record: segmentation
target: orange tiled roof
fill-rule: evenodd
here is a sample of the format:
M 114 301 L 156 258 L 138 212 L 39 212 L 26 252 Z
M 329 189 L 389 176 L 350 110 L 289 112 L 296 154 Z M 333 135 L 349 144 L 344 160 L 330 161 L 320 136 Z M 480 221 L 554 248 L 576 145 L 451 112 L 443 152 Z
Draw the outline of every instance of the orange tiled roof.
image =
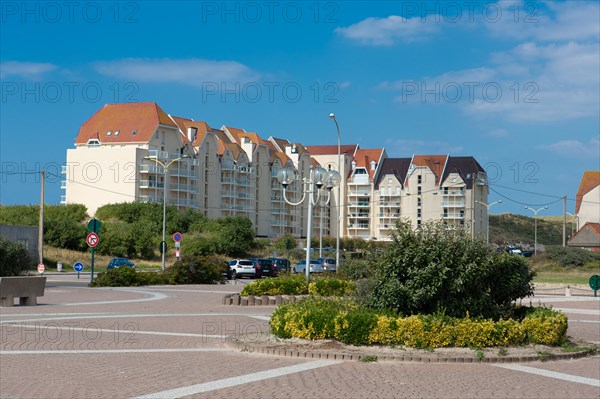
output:
M 312 155 L 337 155 L 338 151 L 338 145 L 322 145 L 320 146 L 306 146 L 307 151 Z M 340 145 L 340 154 L 348 154 L 353 156 L 356 152 L 358 148 L 358 144 L 353 144 L 349 145 Z
M 415 155 L 412 160 L 412 164 L 416 166 L 427 167 L 435 174 L 436 178 L 436 185 L 440 184 L 440 179 L 444 170 L 444 168 L 448 159 L 448 155 Z
M 362 167 L 366 169 L 369 175 L 370 180 L 373 180 L 376 171 L 371 171 L 370 164 L 373 160 L 374 161 L 379 164 L 384 150 L 382 149 L 357 149 L 354 158 L 355 163 L 356 161 L 356 167 Z
M 195 146 L 199 146 L 204 138 L 207 132 L 213 130 L 206 122 L 202 121 L 195 121 L 191 119 L 183 118 L 174 116 L 170 116 L 176 123 L 184 136 L 187 138 L 187 132 L 188 128 L 192 127 L 197 129 L 196 138 L 192 144 Z
M 580 208 L 583 198 L 583 196 L 596 187 L 600 184 L 600 171 L 585 171 L 581 180 L 579 188 L 576 195 L 576 207 L 575 209 L 576 213 L 579 213 Z
M 159 125 L 178 127 L 171 119 L 155 102 L 139 102 L 134 103 L 106 104 L 81 126 L 74 144 L 86 144 L 89 139 L 97 138 L 102 143 L 137 143 L 141 142 L 148 143 Z M 113 134 L 118 131 L 117 135 Z M 111 132 L 110 136 L 107 132 Z

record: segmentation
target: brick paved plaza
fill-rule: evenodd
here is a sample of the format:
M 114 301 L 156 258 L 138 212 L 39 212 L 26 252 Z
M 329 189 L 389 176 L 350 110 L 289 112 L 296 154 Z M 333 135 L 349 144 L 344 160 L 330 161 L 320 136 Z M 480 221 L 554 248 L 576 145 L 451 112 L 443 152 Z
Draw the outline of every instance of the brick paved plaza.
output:
M 248 279 L 234 285 L 172 286 L 107 289 L 85 287 L 86 279 L 76 280 L 73 275 L 49 276 L 45 296 L 38 299 L 39 306 L 0 308 L 0 398 L 233 398 L 457 398 L 600 398 L 600 356 L 551 362 L 496 364 L 419 363 L 338 361 L 261 355 L 237 350 L 226 344 L 226 338 L 242 334 L 268 334 L 268 317 L 275 307 L 263 306 L 246 307 L 221 305 L 224 294 L 239 292 Z M 543 296 L 536 299 L 563 311 L 569 316 L 569 335 L 600 345 L 600 303 L 597 298 L 585 297 Z

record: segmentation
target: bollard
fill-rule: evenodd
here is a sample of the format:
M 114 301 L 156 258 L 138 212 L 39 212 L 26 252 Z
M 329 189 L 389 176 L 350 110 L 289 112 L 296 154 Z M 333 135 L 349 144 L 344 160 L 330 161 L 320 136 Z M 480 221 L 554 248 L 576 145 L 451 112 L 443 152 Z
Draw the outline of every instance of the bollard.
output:
M 565 296 L 567 297 L 571 297 L 571 291 L 570 286 L 567 286 L 565 290 Z
M 57 265 L 57 270 L 58 272 L 62 272 L 62 266 L 63 268 L 62 262 L 58 262 Z

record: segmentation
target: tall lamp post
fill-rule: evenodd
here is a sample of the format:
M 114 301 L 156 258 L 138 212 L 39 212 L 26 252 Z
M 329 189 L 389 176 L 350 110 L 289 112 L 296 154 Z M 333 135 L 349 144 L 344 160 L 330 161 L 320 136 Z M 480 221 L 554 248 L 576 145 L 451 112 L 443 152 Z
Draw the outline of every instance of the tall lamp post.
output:
M 340 264 L 340 245 L 341 223 L 341 214 L 342 210 L 341 201 L 341 181 L 339 185 L 338 183 L 337 194 L 338 198 L 337 202 L 337 223 L 336 246 L 336 270 L 339 270 Z M 338 145 L 338 174 L 340 174 L 340 180 L 341 178 L 341 151 L 340 130 L 339 125 L 334 114 L 335 113 L 330 113 L 329 118 L 335 123 L 337 131 Z
M 475 201 L 475 202 L 483 205 L 486 207 L 488 215 L 488 220 L 486 234 L 486 243 L 490 244 L 489 243 L 489 210 L 493 205 L 497 204 L 502 203 L 502 200 L 497 200 L 499 201 L 495 201 L 489 204 L 486 203 L 481 201 Z
M 330 199 L 331 189 L 339 184 L 340 180 L 340 174 L 336 171 L 328 171 L 321 167 L 311 169 L 309 177 L 302 179 L 303 189 L 303 195 L 299 202 L 294 203 L 288 200 L 286 196 L 286 190 L 287 186 L 297 180 L 296 171 L 289 166 L 278 171 L 277 177 L 283 188 L 283 198 L 289 205 L 296 206 L 302 204 L 306 198 L 308 201 L 307 233 L 306 256 L 306 260 L 305 269 L 307 284 L 309 283 L 310 271 L 310 260 L 311 244 L 312 222 L 313 206 L 319 202 L 321 189 L 324 185 L 328 192 L 326 204 L 328 204 Z M 316 198 L 314 195 L 316 190 Z
M 534 255 L 537 255 L 537 215 L 541 210 L 548 209 L 548 206 L 546 206 L 536 209 L 538 210 L 526 206 L 525 209 L 531 210 L 534 214 Z
M 164 179 L 163 184 L 163 215 L 162 236 L 161 249 L 162 255 L 161 268 L 163 272 L 165 269 L 166 257 L 166 206 L 167 200 L 168 180 L 167 182 L 168 174 L 168 169 L 171 164 L 185 158 L 191 158 L 187 154 L 180 157 L 174 159 L 165 164 L 157 159 L 156 157 L 152 157 L 148 156 L 142 159 L 154 161 L 162 166 L 163 168 Z

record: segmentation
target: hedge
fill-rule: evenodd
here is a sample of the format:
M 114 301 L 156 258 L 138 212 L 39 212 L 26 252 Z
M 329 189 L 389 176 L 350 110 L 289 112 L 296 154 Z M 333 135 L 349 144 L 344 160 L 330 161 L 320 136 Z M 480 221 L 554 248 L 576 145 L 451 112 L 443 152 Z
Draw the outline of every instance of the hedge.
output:
M 355 290 L 355 282 L 351 281 L 334 278 L 320 278 L 310 282 L 307 290 L 306 280 L 303 275 L 297 275 L 295 276 L 283 276 L 257 280 L 245 286 L 241 293 L 242 296 L 253 295 L 297 295 L 308 294 L 320 296 L 345 296 L 354 294 Z
M 343 343 L 356 345 L 375 344 L 395 345 L 422 348 L 463 347 L 487 347 L 535 344 L 558 346 L 565 342 L 568 320 L 564 314 L 544 308 L 523 308 L 524 317 L 522 320 L 506 319 L 495 320 L 479 318 L 471 318 L 468 314 L 463 318 L 450 317 L 443 314 L 429 315 L 414 315 L 405 317 L 383 313 L 373 309 L 364 308 L 351 301 L 326 299 L 309 298 L 300 302 L 281 305 L 273 314 L 270 324 L 272 333 L 280 338 L 335 339 Z

